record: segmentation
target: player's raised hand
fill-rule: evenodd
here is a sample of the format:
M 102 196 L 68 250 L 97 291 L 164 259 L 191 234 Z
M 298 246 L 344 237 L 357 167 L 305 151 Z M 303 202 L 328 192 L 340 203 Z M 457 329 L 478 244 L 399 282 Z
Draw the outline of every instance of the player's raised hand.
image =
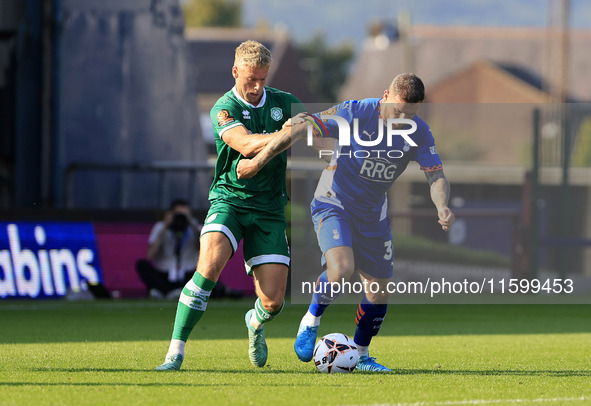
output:
M 448 231 L 451 226 L 454 222 L 455 220 L 455 216 L 451 210 L 447 207 L 444 207 L 440 209 L 439 208 L 438 213 L 439 221 L 438 221 L 444 231 Z
M 251 159 L 244 158 L 239 161 L 236 170 L 238 179 L 246 179 L 254 177 L 259 171 L 259 167 L 257 163 Z

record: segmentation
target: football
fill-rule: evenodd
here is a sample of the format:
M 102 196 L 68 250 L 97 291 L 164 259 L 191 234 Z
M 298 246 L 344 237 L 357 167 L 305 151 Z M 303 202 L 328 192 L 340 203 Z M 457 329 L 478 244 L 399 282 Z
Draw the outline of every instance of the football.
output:
M 346 335 L 341 333 L 331 333 L 321 338 L 316 345 L 314 351 L 314 360 L 316 368 L 323 373 L 348 373 L 354 370 L 358 361 L 358 352 L 357 347 L 352 339 Z

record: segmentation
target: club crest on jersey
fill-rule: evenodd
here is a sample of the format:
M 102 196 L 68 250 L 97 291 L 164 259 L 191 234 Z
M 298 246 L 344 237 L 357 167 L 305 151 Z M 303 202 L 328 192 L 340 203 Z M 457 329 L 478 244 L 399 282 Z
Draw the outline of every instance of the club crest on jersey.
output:
M 280 108 L 276 107 L 273 107 L 270 112 L 272 120 L 278 121 L 282 119 L 283 117 L 283 112 Z

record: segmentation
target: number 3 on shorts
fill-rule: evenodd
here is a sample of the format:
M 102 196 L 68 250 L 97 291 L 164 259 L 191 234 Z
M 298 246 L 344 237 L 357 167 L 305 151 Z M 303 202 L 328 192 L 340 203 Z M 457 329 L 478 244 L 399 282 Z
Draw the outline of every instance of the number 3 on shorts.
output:
M 392 259 L 393 251 L 392 246 L 392 242 L 390 239 L 389 241 L 385 241 L 384 244 L 386 251 L 386 253 L 383 258 L 386 260 L 388 260 Z

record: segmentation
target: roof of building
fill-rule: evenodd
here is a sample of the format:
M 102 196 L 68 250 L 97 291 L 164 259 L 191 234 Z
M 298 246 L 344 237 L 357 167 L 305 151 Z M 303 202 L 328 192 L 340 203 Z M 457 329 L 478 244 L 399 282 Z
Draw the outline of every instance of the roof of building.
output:
M 461 70 L 445 78 L 430 88 L 425 102 L 442 103 L 543 103 L 550 101 L 550 96 L 541 84 L 539 79 L 529 75 L 520 75 L 518 70 L 501 66 L 485 60 L 481 60 L 472 64 Z
M 395 39 L 385 43 L 383 36 L 367 40 L 341 93 L 341 99 L 356 99 L 381 96 L 384 90 L 396 74 L 407 71 L 411 71 L 419 75 L 425 83 L 427 92 L 439 83 L 475 63 L 484 60 L 490 61 L 515 76 L 531 84 L 537 80 L 537 87 L 555 88 L 560 82 L 560 56 L 558 44 L 560 39 L 559 32 L 539 28 L 457 27 L 413 26 L 406 42 Z M 591 101 L 591 82 L 587 77 L 591 69 L 591 30 L 571 30 L 569 35 L 568 82 L 567 93 L 570 101 Z

